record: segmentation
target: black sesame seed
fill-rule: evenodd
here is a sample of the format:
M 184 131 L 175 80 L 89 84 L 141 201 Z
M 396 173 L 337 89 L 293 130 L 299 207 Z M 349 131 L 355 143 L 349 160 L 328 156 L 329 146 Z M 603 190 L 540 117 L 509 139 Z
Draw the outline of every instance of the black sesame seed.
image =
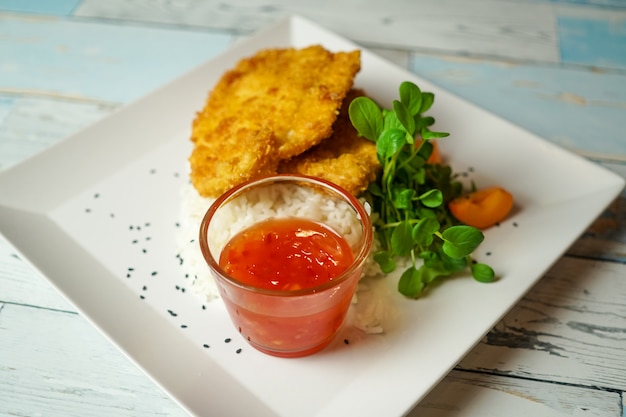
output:
M 181 292 L 185 293 L 186 291 L 186 290 L 183 286 L 181 289 Z
M 231 342 L 231 338 L 227 338 L 223 341 L 226 343 L 230 343 Z
M 177 315 L 177 313 L 173 312 L 173 311 L 169 309 L 167 310 L 169 314 L 173 317 L 176 317 Z
M 492 253 L 493 252 L 486 252 L 486 256 L 490 256 Z
M 240 349 L 239 347 L 236 351 L 237 354 L 240 354 L 242 351 L 241 347 Z
M 130 243 L 135 244 L 139 243 L 138 242 L 138 241 L 139 240 L 135 239 Z
M 206 310 L 206 306 L 204 305 L 202 305 L 202 310 Z
M 85 211 L 86 213 L 90 213 L 91 211 L 91 209 L 90 208 L 86 208 Z
M 513 226 L 516 227 L 518 227 L 518 223 L 517 222 L 513 222 Z
M 114 213 L 110 213 L 109 217 L 110 215 L 110 218 L 114 218 L 115 216 L 115 214 Z
M 130 272 L 129 274 L 128 272 L 126 275 L 127 278 L 130 278 L 131 276 Z
M 178 222 L 176 222 L 175 225 L 175 227 L 178 227 L 176 228 L 180 227 L 180 223 Z
M 344 344 L 348 345 L 350 343 L 348 339 L 344 339 Z
M 203 347 L 206 348 L 210 348 L 210 345 L 206 344 L 203 344 Z
M 153 276 L 157 275 L 157 271 L 154 271 L 150 274 Z
M 151 236 L 150 238 L 149 236 L 145 238 L 146 241 L 150 241 L 151 240 Z
M 184 325 L 179 326 L 182 328 L 183 328 L 183 329 L 188 327 L 189 326 L 182 324 Z
M 94 198 L 97 198 L 95 199 L 99 198 L 100 194 L 99 193 L 95 193 L 94 196 Z
M 146 227 L 148 227 L 152 224 L 149 222 L 145 222 L 144 225 Z
M 156 173 L 156 169 L 151 169 L 150 172 L 151 174 L 155 174 Z
M 128 267 L 128 271 L 134 271 L 134 268 L 132 267 Z
M 143 299 L 141 300 L 145 299 L 145 296 L 144 295 L 140 295 L 140 299 Z
M 175 286 L 176 290 L 180 290 L 180 286 L 178 285 Z
M 147 286 L 144 285 L 142 288 L 143 291 L 146 291 L 147 290 Z
M 134 228 L 133 224 L 132 226 L 131 224 L 129 227 L 129 230 L 133 230 Z
M 147 249 L 143 248 L 142 251 L 142 253 L 147 253 Z
M 468 167 L 468 171 L 473 172 L 474 172 L 474 167 Z

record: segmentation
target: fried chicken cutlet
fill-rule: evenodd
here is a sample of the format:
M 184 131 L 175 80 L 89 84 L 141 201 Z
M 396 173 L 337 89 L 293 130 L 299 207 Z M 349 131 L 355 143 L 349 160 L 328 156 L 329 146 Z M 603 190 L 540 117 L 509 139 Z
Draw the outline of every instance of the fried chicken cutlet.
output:
M 360 69 L 360 51 L 331 53 L 319 45 L 301 49 L 289 48 L 263 50 L 251 57 L 242 60 L 232 69 L 225 73 L 211 92 L 203 109 L 197 115 L 193 123 L 191 139 L 195 146 L 190 157 L 191 181 L 201 196 L 215 197 L 242 182 L 263 175 L 275 173 L 280 160 L 288 159 L 305 151 L 330 136 L 343 99 L 351 88 L 356 74 Z
M 341 186 L 354 195 L 358 194 L 366 190 L 370 182 L 374 181 L 381 167 L 377 157 L 375 143 L 358 135 L 349 118 L 348 110 L 350 102 L 357 97 L 365 95 L 364 91 L 357 89 L 352 89 L 344 100 L 340 113 L 333 127 L 334 133 L 318 145 L 300 155 L 280 163 L 277 171 L 283 173 L 296 173 L 324 178 L 329 181 Z

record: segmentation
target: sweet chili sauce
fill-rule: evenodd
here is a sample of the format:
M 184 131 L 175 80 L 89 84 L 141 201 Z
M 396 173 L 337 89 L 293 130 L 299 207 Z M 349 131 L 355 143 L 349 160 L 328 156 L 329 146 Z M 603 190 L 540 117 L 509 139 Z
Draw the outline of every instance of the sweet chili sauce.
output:
M 290 291 L 315 287 L 330 281 L 350 266 L 353 261 L 353 254 L 346 240 L 334 231 L 323 224 L 300 218 L 284 218 L 280 219 L 269 219 L 254 225 L 233 237 L 222 252 L 220 258 L 220 266 L 230 275 L 245 284 L 260 288 Z
M 344 238 L 325 225 L 302 218 L 267 219 L 256 224 L 234 236 L 221 252 L 219 264 L 229 275 L 244 284 L 265 290 L 291 291 L 316 287 L 332 280 L 343 272 L 352 264 L 354 256 L 349 245 Z M 280 356 L 301 356 L 315 352 L 328 344 L 343 321 L 358 279 L 349 279 L 336 288 L 311 295 L 299 296 L 272 295 L 249 292 L 237 298 L 238 289 L 233 288 L 232 294 L 223 293 L 223 298 L 233 320 L 241 333 L 257 349 Z

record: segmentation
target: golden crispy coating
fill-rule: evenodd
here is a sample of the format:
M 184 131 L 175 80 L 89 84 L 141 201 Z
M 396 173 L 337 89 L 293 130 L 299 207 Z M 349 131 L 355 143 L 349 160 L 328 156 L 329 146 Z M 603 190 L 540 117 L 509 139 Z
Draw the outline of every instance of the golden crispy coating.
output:
M 196 148 L 190 159 L 192 182 L 202 196 L 216 197 L 234 185 L 263 174 L 273 173 L 279 161 L 300 154 L 329 136 L 343 99 L 352 86 L 354 77 L 360 69 L 360 51 L 331 53 L 320 46 L 313 46 L 302 49 L 289 48 L 262 50 L 253 56 L 242 60 L 231 70 L 225 73 L 211 92 L 204 107 L 193 122 L 191 139 Z
M 275 141 L 271 131 L 265 128 L 258 130 L 248 128 L 237 123 L 232 119 L 224 119 L 216 130 L 216 134 L 221 134 L 222 141 L 205 141 L 196 143 L 189 159 L 191 170 L 190 178 L 193 185 L 201 196 L 216 197 L 225 191 L 249 179 L 272 174 L 276 172 L 278 161 L 272 156 L 275 152 Z M 243 152 L 242 143 L 246 143 L 247 148 Z
M 297 173 L 324 178 L 341 186 L 354 195 L 358 195 L 366 189 L 370 182 L 374 181 L 381 167 L 376 154 L 376 146 L 374 142 L 358 136 L 356 129 L 351 124 L 348 113 L 349 104 L 355 98 L 365 94 L 362 90 L 355 90 L 349 92 L 342 106 L 340 114 L 333 127 L 334 133 L 330 137 L 308 151 L 289 160 L 280 163 L 278 170 L 283 173 Z

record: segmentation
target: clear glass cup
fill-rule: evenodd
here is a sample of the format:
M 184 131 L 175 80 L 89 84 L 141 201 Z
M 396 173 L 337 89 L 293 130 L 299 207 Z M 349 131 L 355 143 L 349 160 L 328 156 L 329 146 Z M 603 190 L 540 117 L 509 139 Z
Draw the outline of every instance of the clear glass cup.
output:
M 361 203 L 353 196 L 338 186 L 321 179 L 298 175 L 285 174 L 254 180 L 235 187 L 217 199 L 204 216 L 200 230 L 200 244 L 203 255 L 213 276 L 231 319 L 237 329 L 253 347 L 267 354 L 283 357 L 298 357 L 315 353 L 329 344 L 344 321 L 372 243 L 372 227 L 369 215 Z M 241 231 L 263 220 L 290 217 L 304 218 L 323 224 L 336 232 L 348 242 L 354 259 L 348 268 L 330 281 L 311 288 L 304 288 L 290 291 L 260 288 L 246 284 L 228 274 L 219 264 L 221 252 L 232 237 Z

